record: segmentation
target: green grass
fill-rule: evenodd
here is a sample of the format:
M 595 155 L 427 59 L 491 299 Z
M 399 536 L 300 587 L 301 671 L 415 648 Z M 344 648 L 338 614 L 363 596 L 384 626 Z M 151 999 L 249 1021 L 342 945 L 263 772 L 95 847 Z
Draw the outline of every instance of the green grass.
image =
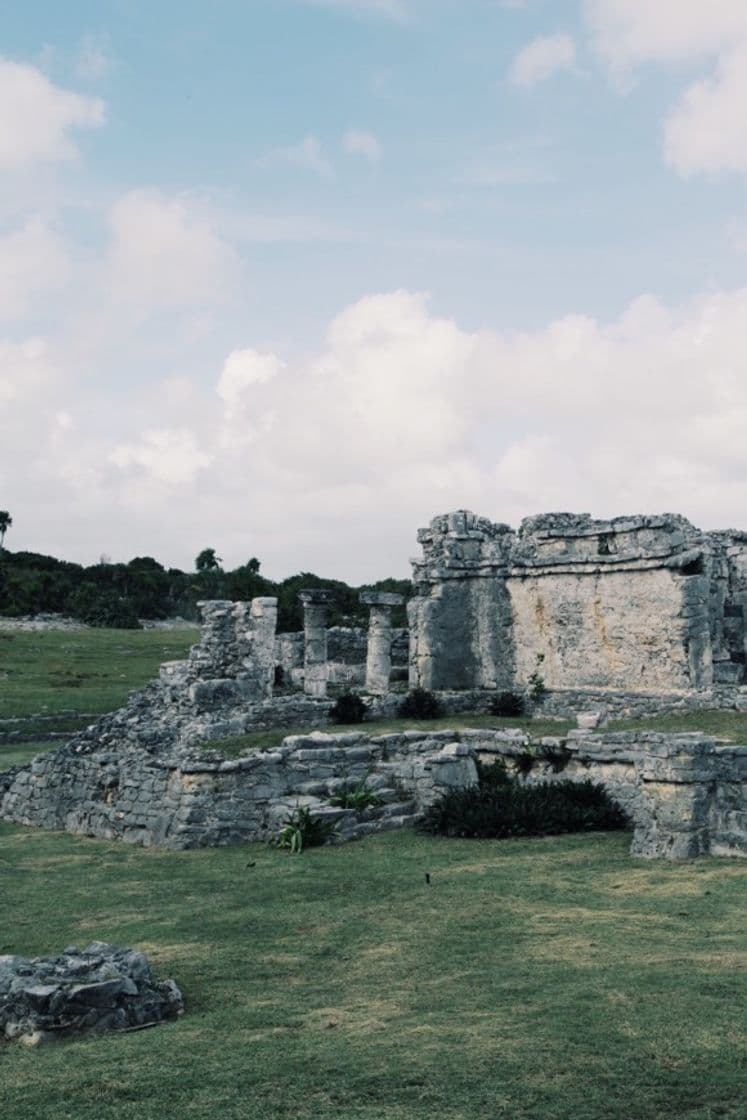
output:
M 183 658 L 191 645 L 198 639 L 199 630 L 174 631 L 150 630 L 139 631 L 96 629 L 81 631 L 0 632 L 0 718 L 44 713 L 52 715 L 68 712 L 102 713 L 120 707 L 130 689 L 142 687 L 156 675 L 161 662 Z
M 361 732 L 372 736 L 411 730 L 477 729 L 486 728 L 496 729 L 521 728 L 536 738 L 546 736 L 563 736 L 576 725 L 574 720 L 563 720 L 516 718 L 461 714 L 430 720 L 416 720 L 396 719 L 348 725 L 333 724 L 317 730 L 330 733 Z M 613 721 L 609 726 L 610 731 L 624 730 L 701 731 L 747 745 L 747 712 L 723 711 L 706 712 L 674 714 L 642 720 Z M 286 735 L 309 734 L 310 728 L 289 726 L 266 731 L 255 731 L 222 739 L 205 741 L 199 744 L 203 749 L 218 750 L 227 757 L 236 757 L 250 750 L 269 750 L 279 745 Z
M 667 714 L 640 720 L 625 720 L 616 722 L 610 726 L 614 730 L 651 730 L 665 732 L 678 732 L 703 731 L 709 734 L 743 744 L 747 744 L 747 712 L 740 712 L 725 710 L 713 710 L 700 712 Z
M 443 840 L 402 831 L 294 856 L 259 845 L 176 853 L 142 849 L 0 824 L 0 953 L 45 954 L 98 938 L 146 950 L 161 976 L 172 976 L 183 987 L 188 1013 L 175 1023 L 148 1031 L 67 1043 L 33 1052 L 19 1046 L 0 1046 L 2 1114 L 17 1120 L 152 1120 L 164 1118 L 248 1120 L 624 1120 L 744 1120 L 747 983 L 743 864 L 705 859 L 685 865 L 631 861 L 626 833 L 500 842 Z
M 535 736 L 562 735 L 575 725 L 575 721 L 518 719 L 476 714 L 472 715 L 461 714 L 427 720 L 399 719 L 372 721 L 356 724 L 331 724 L 322 728 L 288 727 L 246 733 L 216 740 L 207 740 L 198 744 L 205 749 L 217 750 L 229 757 L 235 757 L 249 750 L 269 750 L 279 745 L 286 736 L 308 734 L 313 730 L 332 734 L 348 732 L 359 732 L 369 736 L 373 736 L 410 731 L 495 728 L 522 728 Z
M 0 743 L 0 773 L 17 766 L 25 765 L 38 755 L 61 745 L 61 740 L 27 742 L 25 743 L 12 743 L 6 744 Z

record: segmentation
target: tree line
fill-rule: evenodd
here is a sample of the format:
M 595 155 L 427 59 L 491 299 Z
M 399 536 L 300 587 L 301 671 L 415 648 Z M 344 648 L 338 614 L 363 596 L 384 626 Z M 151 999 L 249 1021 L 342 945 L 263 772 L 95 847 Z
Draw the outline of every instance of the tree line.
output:
M 365 625 L 369 611 L 357 601 L 360 590 L 392 590 L 409 597 L 412 591 L 410 581 L 390 578 L 358 587 L 303 571 L 278 582 L 261 575 L 259 561 L 254 557 L 235 569 L 225 570 L 214 549 L 205 549 L 196 557 L 194 572 L 165 567 L 152 557 L 136 557 L 126 563 L 111 563 L 103 560 L 89 567 L 33 552 L 12 552 L 0 546 L 0 615 L 14 617 L 44 613 L 63 613 L 92 625 L 126 628 L 139 627 L 139 619 L 162 620 L 178 616 L 195 621 L 199 618 L 197 603 L 202 599 L 249 600 L 260 595 L 278 598 L 278 631 L 285 632 L 303 629 L 303 616 L 297 593 L 303 588 L 322 587 L 336 592 L 330 615 L 330 625 Z M 395 625 L 406 625 L 404 608 L 395 617 Z

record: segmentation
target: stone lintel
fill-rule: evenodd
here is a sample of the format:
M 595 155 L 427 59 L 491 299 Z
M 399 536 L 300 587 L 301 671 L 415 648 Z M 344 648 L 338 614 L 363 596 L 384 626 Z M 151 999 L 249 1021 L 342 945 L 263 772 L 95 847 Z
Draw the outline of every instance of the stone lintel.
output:
M 318 605 L 328 605 L 334 601 L 336 594 L 333 590 L 315 588 L 311 589 L 303 589 L 298 594 L 299 599 L 303 604 Z
M 359 600 L 361 604 L 373 607 L 388 607 L 392 608 L 404 604 L 404 597 L 402 594 L 386 592 L 372 591 L 359 592 Z

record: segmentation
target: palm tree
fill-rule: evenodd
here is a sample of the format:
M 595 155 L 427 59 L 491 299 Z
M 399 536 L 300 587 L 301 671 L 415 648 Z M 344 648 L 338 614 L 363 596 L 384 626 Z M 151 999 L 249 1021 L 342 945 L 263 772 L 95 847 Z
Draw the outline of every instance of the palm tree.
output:
M 7 531 L 12 525 L 12 518 L 7 511 L 0 510 L 0 550 L 2 550 L 4 543 L 4 538 Z

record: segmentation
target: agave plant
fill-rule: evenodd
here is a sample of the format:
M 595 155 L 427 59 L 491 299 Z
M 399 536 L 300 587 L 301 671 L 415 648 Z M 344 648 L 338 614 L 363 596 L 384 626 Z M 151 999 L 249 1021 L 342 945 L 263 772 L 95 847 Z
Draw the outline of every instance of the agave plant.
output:
M 290 850 L 290 854 L 300 854 L 305 848 L 323 845 L 333 838 L 336 832 L 337 824 L 319 817 L 314 817 L 308 808 L 298 806 L 284 819 L 276 840 L 276 846 Z

